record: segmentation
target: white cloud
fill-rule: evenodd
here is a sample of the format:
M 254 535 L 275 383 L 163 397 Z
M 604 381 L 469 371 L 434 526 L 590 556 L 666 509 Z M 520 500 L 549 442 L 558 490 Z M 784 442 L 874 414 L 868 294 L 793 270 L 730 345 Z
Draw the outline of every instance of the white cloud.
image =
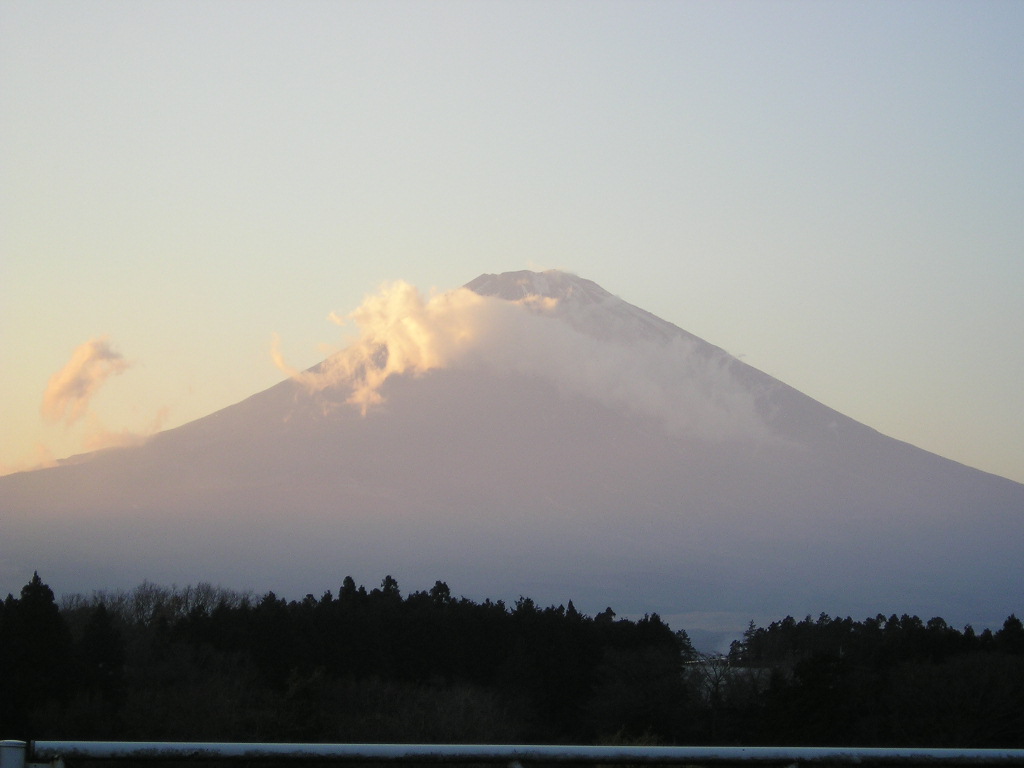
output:
M 76 348 L 67 364 L 51 378 L 43 396 L 42 413 L 47 420 L 56 422 L 62 421 L 67 425 L 73 424 L 87 412 L 92 398 L 109 377 L 123 372 L 130 366 L 120 354 L 113 349 L 103 336 L 88 341 Z

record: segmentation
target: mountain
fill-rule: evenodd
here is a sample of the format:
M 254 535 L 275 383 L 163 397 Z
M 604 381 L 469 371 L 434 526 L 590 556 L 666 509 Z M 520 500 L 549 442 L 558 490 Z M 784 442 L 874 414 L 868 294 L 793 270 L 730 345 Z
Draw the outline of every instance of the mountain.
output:
M 388 287 L 352 314 L 361 336 L 339 354 L 233 406 L 156 436 L 144 445 L 93 454 L 57 467 L 0 478 L 0 590 L 17 591 L 37 569 L 57 592 L 203 581 L 294 596 L 337 589 L 346 574 L 372 586 L 390 572 L 407 591 L 445 580 L 456 594 L 512 600 L 524 594 L 543 604 L 573 602 L 592 614 L 610 605 L 621 614 L 659 613 L 687 631 L 740 630 L 749 622 L 824 612 L 862 618 L 880 612 L 942 617 L 954 624 L 995 625 L 1024 607 L 1024 486 L 941 458 L 861 425 L 673 325 L 613 296 L 594 283 L 563 272 L 482 274 L 463 288 L 426 298 L 404 283 Z

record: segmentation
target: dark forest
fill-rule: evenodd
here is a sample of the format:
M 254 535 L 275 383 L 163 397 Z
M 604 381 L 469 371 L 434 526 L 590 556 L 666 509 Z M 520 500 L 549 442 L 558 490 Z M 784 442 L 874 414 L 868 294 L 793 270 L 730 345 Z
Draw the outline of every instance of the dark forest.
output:
M 618 618 L 611 607 L 591 618 L 572 606 L 540 607 L 524 596 L 513 605 L 455 597 L 445 583 L 404 596 L 391 576 L 370 591 L 346 577 L 337 593 L 288 602 L 272 593 L 256 596 L 202 584 L 176 589 L 145 583 L 133 590 L 67 596 L 60 601 L 37 574 L 17 597 L 9 594 L 0 607 L 0 721 L 5 739 L 61 739 L 319 742 L 665 744 L 980 747 L 1024 748 L 1024 625 L 1012 614 L 997 631 L 956 630 L 941 619 L 881 615 L 861 621 L 824 615 L 751 626 L 724 656 L 697 653 L 684 631 L 674 631 L 654 613 L 637 620 Z

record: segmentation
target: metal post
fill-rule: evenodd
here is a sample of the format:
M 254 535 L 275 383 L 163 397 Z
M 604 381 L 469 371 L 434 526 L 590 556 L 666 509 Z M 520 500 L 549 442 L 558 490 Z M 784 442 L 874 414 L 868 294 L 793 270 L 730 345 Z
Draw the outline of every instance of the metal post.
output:
M 4 740 L 0 742 L 0 768 L 25 768 L 26 762 L 26 742 L 13 740 Z

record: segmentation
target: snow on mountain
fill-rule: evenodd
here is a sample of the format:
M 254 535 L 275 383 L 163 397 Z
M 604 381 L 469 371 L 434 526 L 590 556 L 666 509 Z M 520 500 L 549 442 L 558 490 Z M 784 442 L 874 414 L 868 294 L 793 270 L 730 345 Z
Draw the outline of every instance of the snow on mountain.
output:
M 997 624 L 1024 603 L 1019 545 L 1024 539 L 1024 486 L 952 462 L 879 434 L 582 278 L 558 272 L 482 275 L 461 289 L 428 298 L 399 283 L 372 297 L 352 315 L 361 336 L 334 357 L 240 403 L 155 437 L 145 446 L 105 452 L 73 464 L 0 478 L 0 589 L 15 591 L 37 570 L 59 591 L 204 580 L 295 596 L 337 588 L 345 574 L 372 585 L 391 572 L 405 589 L 420 589 L 445 579 L 456 593 L 513 600 L 521 594 L 597 612 L 610 605 L 623 614 L 657 611 L 685 629 L 742 629 L 748 621 L 825 612 L 862 617 L 878 612 L 941 615 L 952 623 Z
M 543 272 L 521 271 L 497 275 L 485 274 L 468 283 L 465 287 L 483 296 L 491 296 L 513 302 L 521 302 L 538 312 L 559 318 L 578 330 L 603 340 L 612 341 L 632 341 L 640 338 L 666 341 L 680 334 L 691 340 L 697 339 L 667 322 L 619 299 L 591 281 L 557 270 Z

